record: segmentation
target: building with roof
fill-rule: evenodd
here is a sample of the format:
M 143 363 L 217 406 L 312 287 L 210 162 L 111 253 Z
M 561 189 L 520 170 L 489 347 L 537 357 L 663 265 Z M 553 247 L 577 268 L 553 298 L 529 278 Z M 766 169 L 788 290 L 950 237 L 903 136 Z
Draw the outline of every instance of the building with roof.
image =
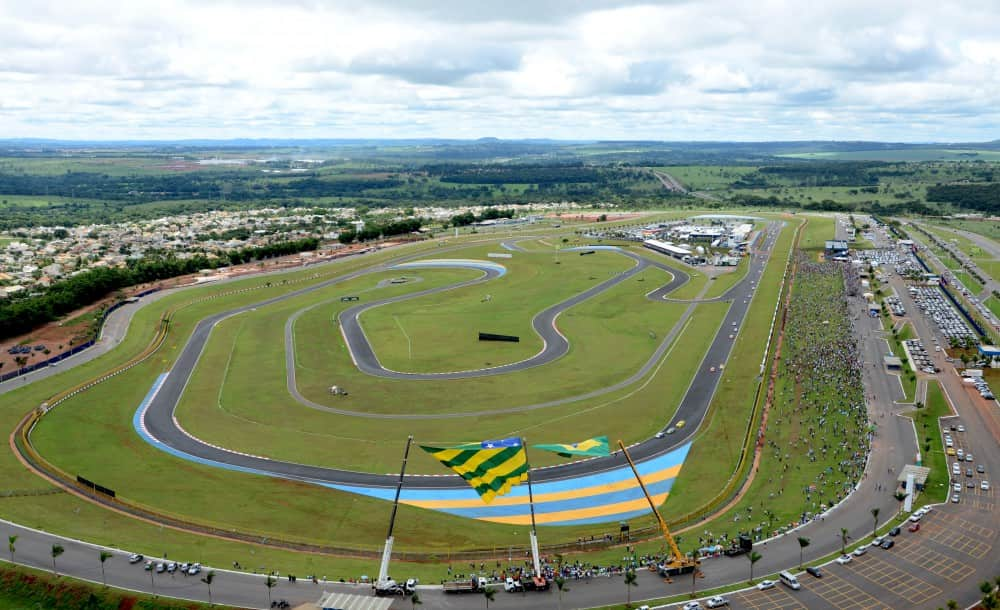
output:
M 901 486 L 905 488 L 908 475 L 913 474 L 914 478 L 914 486 L 917 491 L 922 491 L 924 488 L 931 469 L 928 467 L 906 464 L 900 472 L 897 481 Z
M 849 250 L 847 241 L 837 240 L 829 240 L 825 242 L 825 254 L 829 256 L 837 256 L 846 254 Z
M 692 251 L 686 248 L 676 246 L 668 242 L 665 242 L 653 239 L 648 239 L 643 242 L 644 246 L 655 251 L 680 259 L 691 256 L 692 255 Z

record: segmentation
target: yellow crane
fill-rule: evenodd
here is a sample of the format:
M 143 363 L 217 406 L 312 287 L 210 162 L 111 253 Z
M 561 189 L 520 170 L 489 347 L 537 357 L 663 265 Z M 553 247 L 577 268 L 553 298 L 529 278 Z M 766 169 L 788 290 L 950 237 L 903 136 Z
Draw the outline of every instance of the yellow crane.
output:
M 661 575 L 666 576 L 674 576 L 693 572 L 698 564 L 697 560 L 690 559 L 680 551 L 666 523 L 660 514 L 638 472 L 634 463 L 623 442 L 619 440 L 618 445 L 629 464 L 648 502 L 650 507 L 658 522 L 661 530 L 671 550 L 672 556 L 661 566 Z

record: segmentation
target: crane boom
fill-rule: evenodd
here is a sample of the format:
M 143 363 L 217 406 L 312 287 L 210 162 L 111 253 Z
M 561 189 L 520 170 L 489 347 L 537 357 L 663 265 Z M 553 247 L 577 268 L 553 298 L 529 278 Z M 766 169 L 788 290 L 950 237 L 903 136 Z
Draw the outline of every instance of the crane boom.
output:
M 678 564 L 687 564 L 686 558 L 679 549 L 667 525 L 654 503 L 632 459 L 622 441 L 619 439 L 618 444 L 621 450 L 632 470 L 647 500 L 652 511 L 656 517 L 662 532 L 674 556 L 674 561 Z

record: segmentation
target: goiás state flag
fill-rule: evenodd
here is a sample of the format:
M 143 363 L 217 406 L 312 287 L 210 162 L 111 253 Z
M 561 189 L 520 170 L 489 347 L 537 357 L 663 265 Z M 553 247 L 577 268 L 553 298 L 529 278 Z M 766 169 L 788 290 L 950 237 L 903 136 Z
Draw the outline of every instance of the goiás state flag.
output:
M 529 466 L 525 450 L 520 438 L 504 439 L 462 444 L 448 447 L 435 447 L 421 445 L 421 448 L 443 464 L 457 473 L 477 492 L 485 503 L 490 503 L 495 497 L 509 493 L 511 487 L 527 480 Z
M 533 445 L 534 448 L 554 452 L 563 457 L 580 456 L 601 457 L 609 455 L 609 443 L 606 436 L 599 436 L 575 443 L 567 444 L 547 444 Z

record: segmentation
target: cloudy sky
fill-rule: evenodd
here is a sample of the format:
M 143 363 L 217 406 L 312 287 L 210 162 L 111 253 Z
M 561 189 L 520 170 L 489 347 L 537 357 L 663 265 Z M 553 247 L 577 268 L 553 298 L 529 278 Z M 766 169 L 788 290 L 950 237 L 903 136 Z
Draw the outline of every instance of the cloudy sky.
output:
M 70 139 L 284 137 L 306 138 L 403 137 L 708 140 L 863 139 L 906 141 L 959 141 L 1000 139 L 1000 3 L 995 0 L 700 0 L 641 3 L 612 0 L 409 0 L 78 1 L 0 0 L 0 138 L 38 137 Z

